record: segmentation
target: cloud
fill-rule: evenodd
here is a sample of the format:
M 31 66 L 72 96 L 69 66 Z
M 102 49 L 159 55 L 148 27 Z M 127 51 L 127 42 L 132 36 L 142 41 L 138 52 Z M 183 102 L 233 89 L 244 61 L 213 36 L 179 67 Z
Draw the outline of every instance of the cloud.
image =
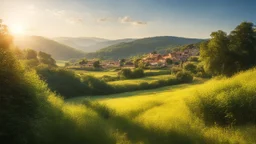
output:
M 52 15 L 65 20 L 67 23 L 72 24 L 82 24 L 84 23 L 84 19 L 83 19 L 81 14 L 77 12 L 73 11 L 57 10 L 52 10 L 46 9 L 46 13 L 47 12 L 51 14 L 52 14 Z
M 85 21 L 81 18 L 69 18 L 71 19 L 67 19 L 66 21 L 71 24 L 83 24 L 84 22 Z
M 124 16 L 124 17 L 119 18 L 119 21 L 124 24 L 128 24 L 127 23 L 129 24 L 136 25 L 145 25 L 148 23 L 146 22 L 133 20 L 132 18 L 128 16 Z
M 45 11 L 55 16 L 60 17 L 65 16 L 66 12 L 65 10 L 54 10 L 46 9 Z
M 105 22 L 111 20 L 108 18 L 101 18 L 97 19 L 97 22 Z

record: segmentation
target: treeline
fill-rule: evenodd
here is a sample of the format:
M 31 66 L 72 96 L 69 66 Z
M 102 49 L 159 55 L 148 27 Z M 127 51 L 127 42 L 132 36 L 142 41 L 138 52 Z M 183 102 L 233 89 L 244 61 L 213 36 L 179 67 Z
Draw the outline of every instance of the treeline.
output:
M 214 75 L 222 75 L 231 76 L 236 73 L 240 71 L 246 70 L 255 66 L 256 64 L 256 30 L 254 24 L 250 22 L 243 22 L 239 25 L 228 35 L 224 32 L 220 30 L 211 34 L 211 39 L 208 41 L 201 44 L 200 49 L 200 56 L 202 61 L 204 65 L 204 69 L 208 72 Z
M 41 79 L 45 81 L 50 89 L 55 92 L 61 95 L 65 98 L 77 97 L 78 96 L 83 96 L 102 95 L 119 93 L 139 90 L 143 90 L 157 88 L 164 86 L 174 85 L 183 83 L 187 83 L 192 82 L 193 78 L 191 74 L 181 72 L 176 75 L 170 75 L 169 79 L 161 80 L 162 79 L 152 82 L 144 82 L 135 84 L 125 85 L 112 85 L 106 82 L 105 81 L 89 75 L 79 76 L 72 71 L 66 69 L 60 68 L 53 68 L 41 65 L 41 66 L 36 67 L 36 70 Z M 133 78 L 137 78 L 145 75 L 142 69 L 135 69 L 133 72 L 129 69 L 124 69 L 121 73 L 121 77 L 126 76 L 127 79 Z

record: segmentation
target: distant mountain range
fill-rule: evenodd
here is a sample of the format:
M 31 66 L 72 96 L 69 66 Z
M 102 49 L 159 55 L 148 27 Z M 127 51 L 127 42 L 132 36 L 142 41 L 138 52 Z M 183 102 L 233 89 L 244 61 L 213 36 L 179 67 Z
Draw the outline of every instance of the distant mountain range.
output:
M 101 38 L 85 37 L 76 37 L 78 38 L 70 37 L 57 37 L 52 39 L 58 42 L 74 48 L 81 50 L 85 52 L 96 52 L 96 51 L 109 46 L 120 43 L 125 42 L 130 42 L 136 39 L 126 39 L 110 40 Z
M 86 37 L 76 38 L 64 37 L 54 38 L 54 40 L 39 36 L 23 36 L 21 37 L 15 37 L 14 42 L 17 46 L 23 49 L 28 48 L 33 49 L 37 51 L 42 51 L 50 54 L 57 60 L 68 60 L 72 58 L 80 58 L 85 57 L 89 59 L 94 58 L 112 59 L 116 59 L 125 58 L 137 55 L 148 53 L 153 51 L 157 51 L 163 53 L 168 50 L 169 51 L 175 48 L 185 45 L 190 44 L 194 44 L 203 41 L 203 39 L 195 39 L 178 37 L 170 36 L 165 36 L 153 37 L 138 39 L 128 39 L 110 40 L 99 38 L 90 38 Z
M 83 51 L 75 49 L 69 46 L 62 44 L 50 39 L 44 38 L 46 37 L 36 36 L 20 36 L 18 37 L 14 37 L 14 42 L 19 48 L 24 49 L 28 48 L 31 49 L 38 51 L 42 51 L 52 55 L 53 58 L 59 60 L 67 60 L 73 58 L 80 58 L 84 57 L 85 53 Z
M 154 51 L 163 52 L 166 50 L 171 50 L 171 49 L 179 47 L 183 45 L 192 44 L 197 43 L 203 41 L 203 39 L 198 39 L 186 38 L 170 36 L 160 36 L 158 37 L 154 37 L 138 39 L 131 42 L 126 42 L 113 45 L 110 46 L 99 50 L 93 53 L 87 53 L 86 56 L 88 58 L 93 58 L 98 57 L 96 58 L 111 59 L 117 59 L 130 57 L 136 55 L 148 53 Z

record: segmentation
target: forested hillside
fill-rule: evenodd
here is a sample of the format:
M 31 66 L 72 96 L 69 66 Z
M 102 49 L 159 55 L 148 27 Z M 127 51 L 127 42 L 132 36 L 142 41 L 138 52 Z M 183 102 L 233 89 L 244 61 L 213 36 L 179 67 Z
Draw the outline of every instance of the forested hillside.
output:
M 77 49 L 81 50 L 85 52 L 96 52 L 96 51 L 109 46 L 125 42 L 130 42 L 134 40 L 135 39 L 123 39 L 111 40 L 100 38 L 81 37 L 73 38 L 75 37 L 57 37 L 59 38 L 54 38 L 54 40 L 60 43 L 62 43 L 71 47 L 73 47 Z
M 38 51 L 42 51 L 48 53 L 53 56 L 54 59 L 59 60 L 67 60 L 73 58 L 79 58 L 84 57 L 84 53 L 81 51 L 77 50 L 73 48 L 57 42 L 40 36 L 19 36 L 21 37 L 16 37 L 14 38 L 14 42 L 19 48 L 24 49 L 28 48 L 31 49 Z
M 163 36 L 159 37 L 154 37 L 139 39 L 131 42 L 123 43 L 118 44 L 104 48 L 94 53 L 90 53 L 86 54 L 86 57 L 91 58 L 96 57 L 100 58 L 115 59 L 124 58 L 140 54 L 148 53 L 154 51 L 162 51 L 165 49 L 170 49 L 178 47 L 183 45 L 197 43 L 203 40 L 204 39 L 194 39 L 177 37 L 169 36 Z

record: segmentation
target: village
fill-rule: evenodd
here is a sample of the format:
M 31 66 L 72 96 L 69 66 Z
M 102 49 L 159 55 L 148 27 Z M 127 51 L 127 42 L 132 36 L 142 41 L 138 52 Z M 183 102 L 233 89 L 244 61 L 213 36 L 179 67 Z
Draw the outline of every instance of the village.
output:
M 184 49 L 171 52 L 165 54 L 161 54 L 156 52 L 152 52 L 148 54 L 143 55 L 142 57 L 135 60 L 134 59 L 130 59 L 110 60 L 87 60 L 83 59 L 79 61 L 79 62 L 72 65 L 69 65 L 69 67 L 91 68 L 104 68 L 102 69 L 114 68 L 127 67 L 132 68 L 137 67 L 138 63 L 138 62 L 150 68 L 157 68 L 170 67 L 173 65 L 179 65 L 185 62 L 191 57 L 195 56 L 199 56 L 199 48 L 198 48 L 194 46 L 189 46 L 189 45 Z

